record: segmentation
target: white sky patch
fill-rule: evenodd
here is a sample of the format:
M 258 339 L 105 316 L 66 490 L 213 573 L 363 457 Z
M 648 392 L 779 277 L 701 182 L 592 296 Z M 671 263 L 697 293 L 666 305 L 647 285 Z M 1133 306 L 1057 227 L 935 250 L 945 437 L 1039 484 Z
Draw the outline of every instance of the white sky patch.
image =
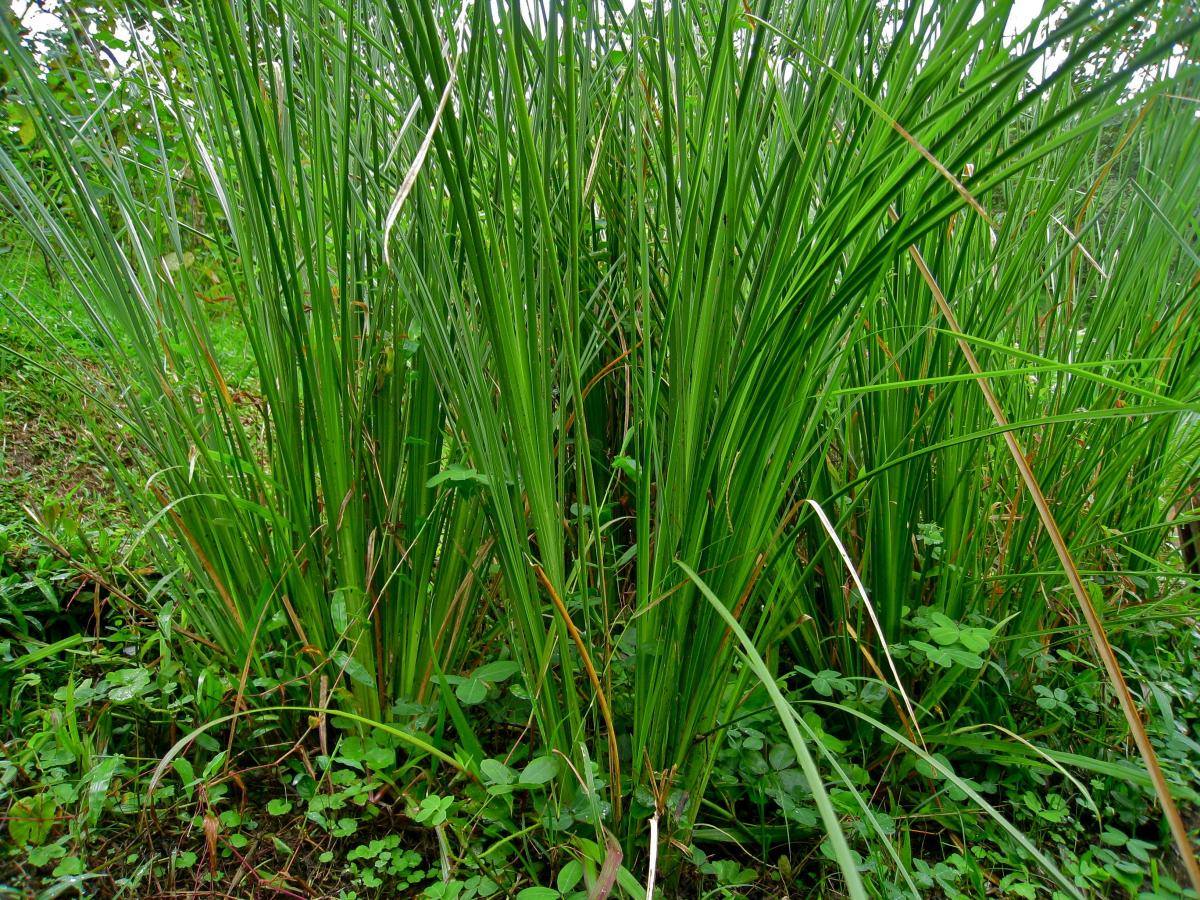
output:
M 12 10 L 22 26 L 27 29 L 35 38 L 63 28 L 65 24 L 64 16 L 59 15 L 58 10 L 64 7 L 64 2 L 43 3 L 39 5 L 35 0 L 12 0 Z M 130 51 L 121 48 L 106 45 L 106 49 L 112 54 L 118 65 L 123 66 L 127 63 L 131 55 Z M 120 41 L 128 43 L 132 35 L 124 23 L 118 20 L 113 29 L 113 35 Z M 87 30 L 94 35 L 99 29 L 93 24 Z
M 1006 35 L 1014 36 L 1025 30 L 1041 13 L 1043 5 L 1042 0 L 1017 0 L 1012 9 L 1005 31 Z M 983 5 L 981 4 L 977 12 L 977 16 L 983 16 Z
M 36 42 L 39 36 L 63 28 L 65 16 L 59 12 L 68 8 L 69 0 L 43 0 L 40 4 L 34 0 L 11 0 L 13 11 L 23 27 L 29 30 Z M 1034 41 L 1043 41 L 1048 33 L 1049 20 L 1042 20 L 1044 0 L 1015 0 L 1004 30 L 1005 39 L 1011 44 L 1027 31 L 1032 24 L 1040 21 L 1032 37 Z M 1128 89 L 1136 93 L 1154 78 L 1173 75 L 1177 70 L 1183 54 L 1182 48 L 1176 48 L 1177 52 L 1155 67 L 1137 72 L 1131 79 Z M 1049 48 L 1031 68 L 1030 77 L 1036 84 L 1055 72 L 1067 57 L 1066 44 L 1059 44 Z M 516 2 L 527 22 L 534 24 L 543 21 L 546 11 L 546 0 L 507 0 Z M 117 47 L 107 47 L 118 66 L 125 66 L 131 55 L 130 51 Z M 118 21 L 113 29 L 115 37 L 122 42 L 129 42 L 131 35 L 127 27 Z M 987 0 L 981 0 L 973 14 L 972 25 L 981 20 L 987 13 Z M 932 10 L 936 0 L 918 0 L 921 4 L 921 16 Z M 639 0 L 620 0 L 626 11 L 630 11 Z M 147 33 L 139 35 L 144 43 L 153 44 L 153 35 Z M 94 34 L 100 29 L 94 24 L 89 26 L 88 31 Z M 497 7 L 506 0 L 490 0 Z M 1155 23 L 1149 22 L 1150 33 L 1155 31 Z M 884 27 L 885 39 L 889 29 Z
M 61 28 L 63 24 L 62 19 L 53 12 L 40 8 L 31 0 L 13 0 L 12 7 L 14 13 L 23 27 L 27 28 L 34 34 L 41 34 Z

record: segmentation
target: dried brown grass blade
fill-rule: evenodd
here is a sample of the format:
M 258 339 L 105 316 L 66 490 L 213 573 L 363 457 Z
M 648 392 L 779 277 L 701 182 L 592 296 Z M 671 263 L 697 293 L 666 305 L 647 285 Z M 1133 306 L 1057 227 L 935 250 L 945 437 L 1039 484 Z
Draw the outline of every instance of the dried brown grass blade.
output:
M 623 858 L 623 852 L 620 845 L 612 834 L 605 830 L 605 856 L 596 881 L 589 895 L 589 900 L 606 900 L 615 886 L 619 869 Z
M 534 570 L 537 577 L 549 595 L 579 652 L 588 677 L 596 694 L 599 707 L 608 735 L 610 775 L 614 786 L 613 797 L 614 821 L 619 821 L 621 816 L 621 779 L 618 746 L 615 727 L 610 707 L 596 670 L 581 634 L 571 618 L 565 605 L 546 574 L 540 565 L 535 565 Z

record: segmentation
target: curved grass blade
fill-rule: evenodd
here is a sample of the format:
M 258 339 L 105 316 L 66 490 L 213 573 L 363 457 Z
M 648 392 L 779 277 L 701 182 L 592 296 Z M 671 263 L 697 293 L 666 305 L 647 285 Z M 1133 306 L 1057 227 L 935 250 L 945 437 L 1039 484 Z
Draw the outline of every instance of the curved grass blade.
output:
M 676 560 L 678 565 L 739 640 L 748 664 L 767 692 L 781 720 L 807 781 L 825 828 L 837 862 L 845 879 L 848 893 L 852 898 L 863 898 L 867 896 L 846 838 L 814 760 L 797 725 L 795 711 L 783 696 L 750 638 L 730 612 L 705 583 L 686 563 Z

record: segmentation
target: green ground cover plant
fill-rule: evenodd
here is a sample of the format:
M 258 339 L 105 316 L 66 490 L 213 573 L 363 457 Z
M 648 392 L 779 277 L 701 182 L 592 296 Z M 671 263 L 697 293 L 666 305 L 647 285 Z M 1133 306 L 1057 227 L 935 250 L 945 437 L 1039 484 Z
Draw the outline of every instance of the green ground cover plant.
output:
M 198 0 L 188 6 L 107 11 L 103 33 L 77 13 L 51 52 L 7 18 L 1 30 L 9 127 L 0 145 L 6 243 L 0 376 L 5 419 L 0 694 L 9 714 L 0 759 L 12 885 L 99 895 L 498 896 L 1195 896 L 1198 776 L 1196 492 L 1200 479 L 1200 208 L 1198 20 L 1184 3 L 1056 5 L 1015 26 L 1015 4 L 761 1 L 442 3 L 431 0 Z M 124 57 L 82 52 L 108 36 Z

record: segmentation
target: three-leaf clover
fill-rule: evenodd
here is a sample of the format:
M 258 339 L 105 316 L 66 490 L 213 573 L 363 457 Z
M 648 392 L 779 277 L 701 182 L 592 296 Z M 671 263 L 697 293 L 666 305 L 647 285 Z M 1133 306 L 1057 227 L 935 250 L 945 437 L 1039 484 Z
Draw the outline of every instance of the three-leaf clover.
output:
M 440 796 L 431 794 L 425 797 L 413 815 L 415 821 L 434 827 L 438 826 L 446 821 L 449 811 L 455 799 L 451 796 Z
M 490 686 L 507 680 L 519 671 L 519 665 L 513 660 L 498 660 L 479 667 L 470 675 L 463 678 L 455 689 L 455 694 L 463 705 L 474 705 L 485 701 Z

